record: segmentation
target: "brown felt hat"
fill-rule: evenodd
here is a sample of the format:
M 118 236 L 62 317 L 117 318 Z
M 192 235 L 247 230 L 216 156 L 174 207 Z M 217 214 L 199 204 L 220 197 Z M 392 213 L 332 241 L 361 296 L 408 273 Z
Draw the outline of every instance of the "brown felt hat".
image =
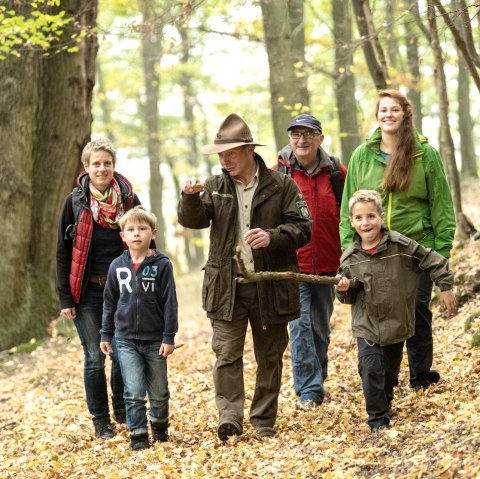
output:
M 217 133 L 213 144 L 205 145 L 200 149 L 203 154 L 210 154 L 219 153 L 244 145 L 266 146 L 262 144 L 254 142 L 250 129 L 243 119 L 238 115 L 234 113 L 228 115 L 222 123 Z

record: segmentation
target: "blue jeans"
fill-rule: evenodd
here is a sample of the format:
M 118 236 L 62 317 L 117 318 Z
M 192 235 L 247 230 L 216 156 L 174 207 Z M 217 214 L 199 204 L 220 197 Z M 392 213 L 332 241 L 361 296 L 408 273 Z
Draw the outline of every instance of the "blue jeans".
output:
M 110 418 L 106 377 L 105 370 L 105 356 L 100 349 L 100 331 L 102 324 L 103 302 L 103 288 L 95 284 L 88 284 L 83 300 L 76 307 L 76 317 L 74 321 L 84 352 L 84 382 L 88 409 L 93 417 L 93 421 Z M 119 365 L 115 352 L 110 357 L 112 361 L 111 374 L 112 401 L 114 411 L 125 411 L 123 396 L 123 382 Z M 111 346 L 115 350 L 114 341 Z
M 295 393 L 303 400 L 312 400 L 319 404 L 323 402 L 325 393 L 323 383 L 328 374 L 328 348 L 330 341 L 330 318 L 333 311 L 334 289 L 331 285 L 299 282 L 300 292 L 301 314 L 299 319 L 290 322 L 290 335 L 292 367 Z
M 169 407 L 169 399 L 170 395 L 168 387 L 167 368 L 167 359 L 159 354 L 161 341 L 150 341 L 116 338 L 116 346 L 125 386 L 124 395 L 126 410 L 127 425 L 130 432 L 135 435 L 147 433 L 146 396 L 148 394 L 150 409 L 149 413 L 151 422 L 168 427 Z

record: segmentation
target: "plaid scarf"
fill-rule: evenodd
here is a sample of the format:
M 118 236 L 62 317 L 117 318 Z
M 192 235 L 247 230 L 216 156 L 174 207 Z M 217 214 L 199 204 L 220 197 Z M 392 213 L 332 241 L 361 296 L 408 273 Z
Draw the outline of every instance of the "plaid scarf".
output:
M 115 229 L 118 228 L 117 221 L 124 215 L 124 209 L 121 197 L 121 193 L 119 185 L 115 178 L 113 178 L 109 188 L 103 193 L 96 189 L 90 181 L 89 185 L 90 191 L 90 207 L 95 221 L 101 226 L 105 228 Z

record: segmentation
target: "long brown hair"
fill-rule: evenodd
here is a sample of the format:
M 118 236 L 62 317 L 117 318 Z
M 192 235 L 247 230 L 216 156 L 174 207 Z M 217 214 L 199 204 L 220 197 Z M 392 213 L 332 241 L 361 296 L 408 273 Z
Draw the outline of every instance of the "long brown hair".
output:
M 390 97 L 398 102 L 403 111 L 404 115 L 403 121 L 397 133 L 398 139 L 396 149 L 392 152 L 386 168 L 384 176 L 383 187 L 387 192 L 404 191 L 408 188 L 413 170 L 414 164 L 414 154 L 416 145 L 415 132 L 413 125 L 413 110 L 412 105 L 406 96 L 397 90 L 390 89 L 379 91 L 378 96 L 378 101 L 376 107 L 376 118 L 378 118 L 378 113 L 381 100 L 386 97 Z

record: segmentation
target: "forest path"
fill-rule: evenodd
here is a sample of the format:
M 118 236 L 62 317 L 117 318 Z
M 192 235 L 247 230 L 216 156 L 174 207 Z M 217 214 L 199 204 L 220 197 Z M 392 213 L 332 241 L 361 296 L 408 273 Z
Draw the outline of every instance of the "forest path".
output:
M 76 333 L 61 319 L 56 329 L 70 332 L 49 339 L 31 353 L 0 352 L 0 478 L 60 479 L 81 478 L 257 478 L 480 478 L 480 347 L 471 348 L 472 333 L 480 330 L 480 294 L 475 292 L 480 281 L 480 245 L 477 241 L 455 249 L 452 265 L 462 283 L 455 287 L 457 296 L 467 295 L 468 300 L 453 319 L 445 320 L 437 310 L 434 322 L 435 359 L 434 366 L 442 375 L 441 383 L 424 392 L 415 393 L 408 387 L 407 364 L 404 360 L 395 399 L 392 428 L 379 434 L 371 434 L 367 425 L 361 385 L 357 370 L 356 348 L 351 346 L 349 307 L 336 302 L 332 323 L 329 378 L 326 383 L 329 399 L 319 408 L 306 412 L 296 411 L 288 349 L 285 355 L 282 392 L 279 401 L 278 433 L 275 438 L 263 440 L 256 436 L 248 422 L 248 408 L 253 389 L 255 369 L 250 337 L 247 343 L 244 363 L 247 404 L 244 434 L 224 444 L 216 436 L 217 419 L 211 371 L 215 359 L 210 347 L 211 327 L 201 307 L 200 293 L 202 277 L 200 273 L 177 278 L 180 313 L 180 331 L 176 342 L 186 344 L 169 359 L 169 376 L 171 395 L 171 441 L 140 452 L 128 450 L 128 434 L 125 426 L 117 426 L 117 437 L 103 442 L 92 437 L 92 424 L 84 401 L 82 352 Z M 480 216 L 479 199 L 472 188 L 471 201 L 465 211 L 478 227 Z

